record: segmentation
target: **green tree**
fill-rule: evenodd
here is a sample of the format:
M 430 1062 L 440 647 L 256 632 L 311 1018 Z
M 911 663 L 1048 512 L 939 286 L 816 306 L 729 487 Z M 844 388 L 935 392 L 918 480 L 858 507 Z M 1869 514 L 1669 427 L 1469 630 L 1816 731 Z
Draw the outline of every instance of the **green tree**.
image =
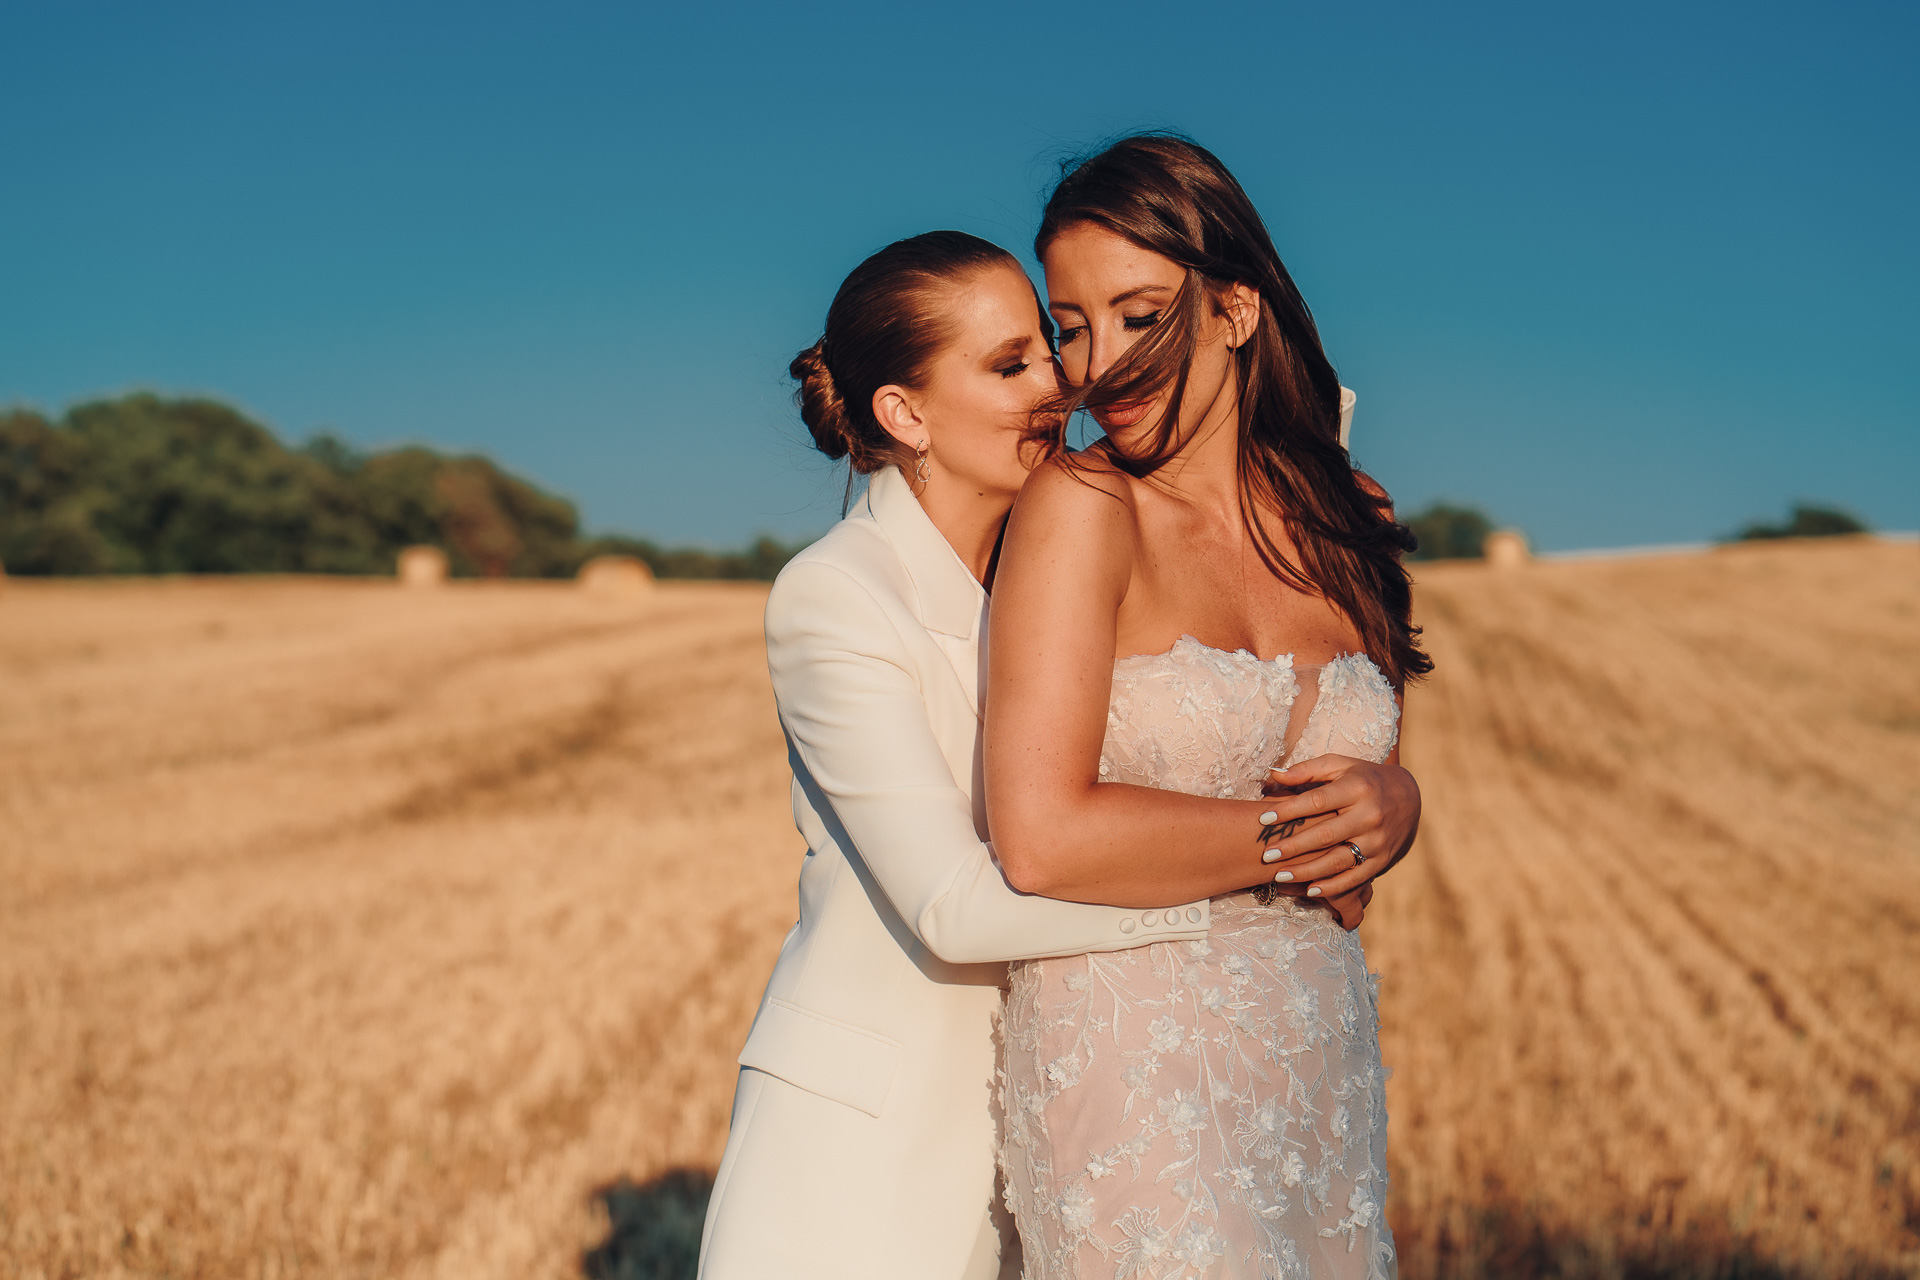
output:
M 458 576 L 566 576 L 599 550 L 639 555 L 662 577 L 771 578 L 797 549 L 763 537 L 744 553 L 660 548 L 647 540 L 616 536 L 583 542 L 575 506 L 478 456 L 449 457 L 419 446 L 365 455 L 330 434 L 318 435 L 298 449 L 288 449 L 266 428 L 225 405 L 202 399 L 170 400 L 144 394 L 75 406 L 57 423 L 27 409 L 0 413 L 0 564 L 21 574 L 284 572 L 391 574 L 399 549 L 419 542 L 441 546 Z
M 1417 561 L 1454 558 L 1478 558 L 1482 556 L 1484 539 L 1494 528 L 1492 521 L 1477 508 L 1438 502 L 1407 518 L 1406 523 L 1413 530 L 1419 545 L 1408 557 Z
M 108 550 L 106 571 L 147 573 L 220 572 L 366 571 L 373 548 L 357 515 L 352 493 L 315 460 L 287 451 L 268 430 L 225 405 L 205 400 L 165 401 L 147 394 L 75 407 L 62 424 L 87 461 L 80 497 Z
M 114 560 L 112 548 L 93 522 L 93 507 L 104 495 L 87 484 L 88 449 L 82 442 L 30 410 L 0 413 L 0 563 L 16 574 L 86 574 L 106 571 Z
M 1808 504 L 1795 504 L 1788 522 L 1779 525 L 1760 523 L 1750 524 L 1736 536 L 1738 540 L 1834 536 L 1869 532 L 1868 526 L 1852 515 L 1839 509 Z

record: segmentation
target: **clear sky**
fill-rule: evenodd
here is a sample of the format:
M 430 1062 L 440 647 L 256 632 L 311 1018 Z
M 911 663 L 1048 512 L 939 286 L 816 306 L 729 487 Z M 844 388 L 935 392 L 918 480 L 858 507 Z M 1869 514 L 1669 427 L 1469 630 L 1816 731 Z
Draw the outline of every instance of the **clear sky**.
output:
M 1440 497 L 1475 502 L 1551 549 L 1705 539 L 1808 498 L 1848 506 L 1881 528 L 1920 524 L 1920 9 L 1910 4 L 1411 4 L 797 5 L 197 4 L 0 4 L 0 401 L 56 411 L 77 400 L 139 388 L 228 398 L 294 441 L 325 428 L 369 448 L 407 441 L 483 451 L 580 503 L 588 526 L 717 545 L 821 531 L 838 514 L 839 476 L 810 449 L 790 402 L 785 362 L 817 334 L 834 287 L 862 256 L 892 239 L 938 227 L 961 227 L 1027 253 L 1043 190 L 1060 157 L 1132 127 L 1180 127 L 1222 156 L 1255 198 L 1317 317 L 1334 364 L 1359 397 L 1354 452 L 1408 510 Z

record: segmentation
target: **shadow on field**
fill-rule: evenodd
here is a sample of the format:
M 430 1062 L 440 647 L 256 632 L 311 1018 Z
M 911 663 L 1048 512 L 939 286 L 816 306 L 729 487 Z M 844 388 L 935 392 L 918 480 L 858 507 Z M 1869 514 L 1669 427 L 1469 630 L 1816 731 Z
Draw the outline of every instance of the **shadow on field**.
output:
M 1793 1264 L 1764 1257 L 1733 1233 L 1688 1231 L 1663 1239 L 1625 1243 L 1603 1227 L 1586 1232 L 1551 1228 L 1512 1208 L 1490 1208 L 1466 1215 L 1473 1220 L 1422 1232 L 1418 1223 L 1401 1234 L 1401 1280 L 1727 1280 L 1895 1280 L 1907 1274 L 1897 1266 L 1850 1257 L 1834 1257 L 1821 1264 Z M 581 1258 L 585 1280 L 695 1280 L 704 1215 L 714 1181 L 710 1171 L 678 1168 L 641 1185 L 622 1179 L 594 1193 L 607 1209 L 611 1227 L 608 1239 Z
M 582 1271 L 587 1280 L 694 1280 L 705 1213 L 714 1182 L 711 1171 L 676 1168 L 639 1186 L 623 1178 L 594 1192 L 609 1214 L 610 1228 L 608 1239 L 582 1256 Z
M 1462 1215 L 1471 1223 L 1458 1222 L 1421 1232 L 1419 1222 L 1396 1234 L 1401 1255 L 1400 1280 L 1487 1280 L 1490 1276 L 1517 1280 L 1897 1280 L 1911 1273 L 1893 1263 L 1840 1254 L 1818 1261 L 1789 1262 L 1764 1255 L 1734 1231 L 1683 1230 L 1666 1236 L 1648 1232 L 1643 1221 L 1626 1241 L 1602 1223 L 1584 1231 L 1548 1226 L 1521 1210 L 1497 1206 Z

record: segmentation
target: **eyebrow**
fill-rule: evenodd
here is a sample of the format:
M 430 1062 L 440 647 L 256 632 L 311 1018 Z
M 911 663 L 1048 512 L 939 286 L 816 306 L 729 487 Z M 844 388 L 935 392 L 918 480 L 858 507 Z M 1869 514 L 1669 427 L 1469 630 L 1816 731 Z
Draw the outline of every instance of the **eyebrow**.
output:
M 1003 361 L 1024 354 L 1030 339 L 1024 336 L 1007 338 L 988 352 L 983 359 L 990 366 L 997 365 Z
M 1108 306 L 1118 306 L 1130 300 L 1149 294 L 1162 294 L 1174 292 L 1169 286 L 1149 284 L 1124 291 L 1110 299 Z M 1070 302 L 1050 303 L 1049 310 L 1067 310 L 1077 312 L 1082 310 L 1077 304 Z

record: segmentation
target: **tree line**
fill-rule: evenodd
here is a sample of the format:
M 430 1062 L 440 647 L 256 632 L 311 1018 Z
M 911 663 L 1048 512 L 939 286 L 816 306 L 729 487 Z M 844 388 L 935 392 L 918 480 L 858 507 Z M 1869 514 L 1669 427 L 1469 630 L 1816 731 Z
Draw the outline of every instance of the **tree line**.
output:
M 771 579 L 798 548 L 765 537 L 738 553 L 663 548 L 649 540 L 621 535 L 583 537 L 574 505 L 475 455 L 451 456 L 418 446 L 364 454 L 326 433 L 291 449 L 269 429 L 219 401 L 138 394 L 77 405 L 53 421 L 31 410 L 0 411 L 0 566 L 12 574 L 284 573 L 391 574 L 400 549 L 417 543 L 440 546 L 459 577 L 564 577 L 597 553 L 635 554 L 662 578 Z
M 1483 555 L 1484 540 L 1496 527 L 1493 521 L 1479 508 L 1439 501 L 1404 519 L 1418 541 L 1418 548 L 1407 557 L 1414 560 L 1477 558 Z M 1869 532 L 1869 527 L 1855 516 L 1837 508 L 1799 502 L 1784 523 L 1751 523 L 1724 541 L 1742 541 L 1766 539 L 1837 536 Z
M 476 455 L 451 456 L 418 446 L 364 454 L 326 433 L 290 449 L 265 427 L 219 401 L 135 395 L 77 405 L 55 421 L 29 410 L 0 411 L 0 567 L 13 574 L 290 572 L 391 574 L 399 549 L 416 543 L 440 546 L 457 576 L 564 577 L 596 553 L 634 554 L 662 578 L 771 579 L 800 547 L 763 537 L 741 552 L 661 547 L 650 540 L 622 535 L 582 536 L 575 506 Z M 1439 502 L 1407 518 L 1420 543 L 1413 559 L 1477 557 L 1494 523 L 1476 507 Z M 1782 525 L 1754 524 L 1734 536 L 1741 539 L 1830 535 L 1864 531 L 1864 524 L 1842 511 L 1802 503 Z

